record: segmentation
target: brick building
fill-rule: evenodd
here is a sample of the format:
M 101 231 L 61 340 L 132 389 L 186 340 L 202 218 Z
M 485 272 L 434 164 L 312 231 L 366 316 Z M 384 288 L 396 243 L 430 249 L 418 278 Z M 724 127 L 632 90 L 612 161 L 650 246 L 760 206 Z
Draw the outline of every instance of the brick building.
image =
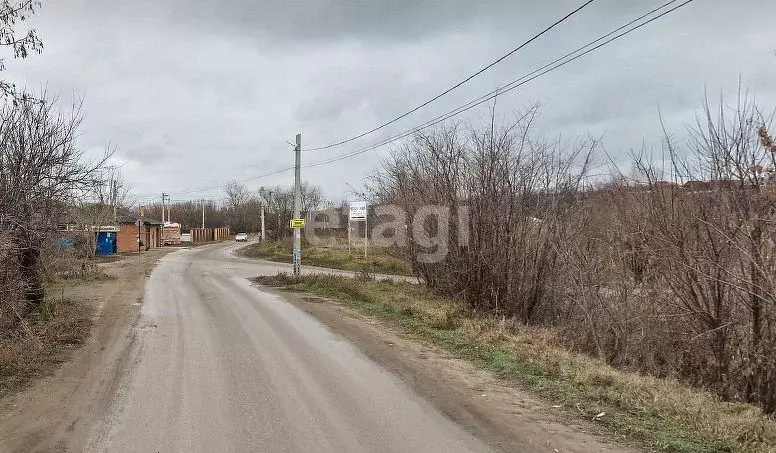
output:
M 140 217 L 142 224 L 139 228 L 135 223 L 139 219 L 126 219 L 121 222 L 117 236 L 117 243 L 116 247 L 118 253 L 138 251 L 138 244 L 137 239 L 139 233 L 141 250 L 148 250 L 154 248 L 162 247 L 163 222 L 144 217 Z

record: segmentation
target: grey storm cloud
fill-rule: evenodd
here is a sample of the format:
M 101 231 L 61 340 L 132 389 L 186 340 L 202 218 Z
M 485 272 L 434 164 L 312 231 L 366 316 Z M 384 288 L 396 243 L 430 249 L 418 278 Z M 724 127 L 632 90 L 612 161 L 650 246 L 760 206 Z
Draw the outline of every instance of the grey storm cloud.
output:
M 288 172 L 262 178 L 257 176 L 290 166 L 294 160 L 287 141 L 301 131 L 305 148 L 325 144 L 358 134 L 392 118 L 436 94 L 501 55 L 583 2 L 578 1 L 344 1 L 246 1 L 215 2 L 200 0 L 115 1 L 47 1 L 32 22 L 45 41 L 44 53 L 23 61 L 9 60 L 3 76 L 34 91 L 42 88 L 59 97 L 64 109 L 74 96 L 85 101 L 81 143 L 90 152 L 99 153 L 109 144 L 115 147 L 126 176 L 141 200 L 165 190 L 175 199 L 218 198 L 224 195 L 218 186 L 233 179 L 246 180 L 249 187 L 292 183 Z M 603 136 L 607 150 L 624 160 L 631 148 L 660 145 L 659 109 L 671 129 L 681 133 L 684 123 L 692 121 L 706 91 L 734 96 L 740 78 L 767 110 L 776 106 L 776 43 L 769 0 L 696 0 L 684 8 L 592 54 L 497 99 L 498 112 L 505 118 L 537 100 L 543 105 L 540 127 L 546 136 Z M 586 9 L 517 54 L 421 111 L 368 137 L 332 150 L 303 154 L 303 164 L 359 149 L 437 116 L 526 73 L 663 2 L 654 1 L 597 0 Z M 321 186 L 332 199 L 346 196 L 350 186 L 359 187 L 391 147 L 384 147 L 335 164 L 306 169 L 303 178 Z M 487 114 L 487 104 L 456 119 L 477 124 Z
M 325 1 L 249 1 L 215 2 L 203 0 L 181 0 L 151 9 L 154 14 L 159 14 L 159 9 L 163 10 L 179 24 L 191 26 L 205 31 L 249 37 L 260 37 L 272 42 L 283 42 L 352 39 L 381 42 L 411 40 L 478 27 L 530 24 L 537 14 L 546 14 L 573 8 L 580 3 L 574 1 L 538 2 L 518 2 L 507 0 L 480 2 L 465 0 L 430 1 L 416 0 L 372 1 L 333 0 Z M 136 11 L 142 11 L 146 5 L 134 6 L 124 6 Z

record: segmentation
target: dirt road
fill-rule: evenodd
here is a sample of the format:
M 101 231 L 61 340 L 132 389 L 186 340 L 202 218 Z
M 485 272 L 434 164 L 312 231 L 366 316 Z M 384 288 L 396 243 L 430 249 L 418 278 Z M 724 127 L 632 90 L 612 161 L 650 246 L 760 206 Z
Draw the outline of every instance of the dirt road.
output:
M 219 452 L 364 452 L 609 451 L 614 449 L 589 436 L 553 422 L 528 396 L 504 388 L 488 375 L 462 363 L 451 368 L 452 360 L 432 348 L 419 348 L 363 319 L 344 320 L 333 311 L 307 306 L 316 302 L 255 287 L 245 278 L 286 269 L 288 265 L 235 258 L 233 243 L 178 251 L 164 256 L 149 278 L 136 318 L 120 334 L 99 338 L 106 346 L 93 370 L 59 397 L 57 407 L 30 406 L 3 421 L 0 436 L 2 451 Z M 12 429 L 41 418 L 49 421 L 20 434 Z M 39 389 L 28 394 L 31 399 L 46 399 Z M 483 396 L 499 392 L 499 398 L 489 400 Z
M 82 300 L 92 305 L 94 316 L 94 329 L 87 343 L 70 358 L 55 374 L 38 381 L 30 388 L 13 396 L 0 400 L 0 452 L 48 452 L 77 451 L 85 428 L 104 415 L 121 376 L 128 370 L 127 354 L 136 340 L 135 325 L 141 306 L 145 281 L 158 260 L 169 251 L 155 250 L 140 255 L 130 255 L 118 261 L 101 264 L 102 271 L 117 278 L 100 282 L 70 286 L 63 290 L 63 295 L 69 298 Z

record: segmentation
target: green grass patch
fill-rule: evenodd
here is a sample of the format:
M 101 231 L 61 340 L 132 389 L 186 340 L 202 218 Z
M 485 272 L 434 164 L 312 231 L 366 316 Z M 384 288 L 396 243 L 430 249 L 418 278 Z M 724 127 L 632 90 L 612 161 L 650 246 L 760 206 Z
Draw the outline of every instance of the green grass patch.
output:
M 412 270 L 410 264 L 403 260 L 390 254 L 387 250 L 380 248 L 370 248 L 366 260 L 363 254 L 363 249 L 353 249 L 349 251 L 343 248 L 331 247 L 318 247 L 303 243 L 302 250 L 302 261 L 306 265 L 359 272 L 400 275 L 412 275 Z M 292 263 L 292 244 L 288 241 L 280 242 L 261 242 L 252 244 L 240 250 L 239 254 L 245 257 L 263 259 L 279 262 Z
M 776 422 L 751 405 L 723 402 L 713 394 L 675 381 L 619 371 L 598 360 L 570 352 L 547 330 L 506 327 L 495 319 L 471 313 L 462 302 L 437 297 L 421 286 L 404 283 L 364 281 L 326 275 L 317 275 L 294 278 L 285 274 L 257 278 L 261 284 L 308 292 L 340 301 L 361 313 L 385 319 L 405 333 L 440 346 L 454 354 L 538 394 L 551 405 L 560 405 L 567 417 L 591 421 L 600 411 L 607 414 L 594 422 L 615 438 L 639 445 L 653 451 L 697 453 L 718 452 L 776 452 Z

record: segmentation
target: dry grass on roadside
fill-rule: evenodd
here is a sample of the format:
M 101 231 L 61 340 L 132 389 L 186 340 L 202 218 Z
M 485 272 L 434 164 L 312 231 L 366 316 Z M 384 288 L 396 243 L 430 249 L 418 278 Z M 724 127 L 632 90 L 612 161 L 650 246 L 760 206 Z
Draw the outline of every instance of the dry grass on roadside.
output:
M 354 249 L 350 251 L 344 248 L 330 247 L 319 247 L 303 244 L 302 253 L 304 264 L 314 266 L 353 271 L 366 271 L 372 273 L 403 275 L 412 275 L 412 270 L 410 264 L 390 254 L 386 249 L 376 248 L 369 248 L 367 260 L 363 255 L 363 249 Z M 250 258 L 258 258 L 273 261 L 291 263 L 292 247 L 290 240 L 281 242 L 261 242 L 250 245 L 240 250 L 241 255 Z
M 74 250 L 60 249 L 53 250 L 55 251 L 47 250 L 44 254 L 43 264 L 41 270 L 49 284 L 55 283 L 60 283 L 64 281 L 79 281 L 77 282 L 104 280 L 113 278 L 105 273 L 100 264 L 119 261 L 123 259 L 121 255 L 98 256 L 90 258 L 78 257 Z
M 28 314 L 16 328 L 0 332 L 0 397 L 22 388 L 34 379 L 50 374 L 58 364 L 66 360 L 72 350 L 81 345 L 89 335 L 91 326 L 91 314 L 88 304 L 82 301 L 75 301 L 53 295 L 47 297 L 45 303 L 40 309 Z
M 776 452 L 776 420 L 765 416 L 759 408 L 747 404 L 723 402 L 713 393 L 690 387 L 674 380 L 656 378 L 617 370 L 598 360 L 568 351 L 550 330 L 515 327 L 511 323 L 470 313 L 462 303 L 436 297 L 418 285 L 384 282 L 363 282 L 332 276 L 311 276 L 294 279 L 285 275 L 258 278 L 260 283 L 306 291 L 339 300 L 364 313 L 388 319 L 407 332 L 435 343 L 539 394 L 548 401 L 548 406 L 561 406 L 567 416 L 590 420 L 602 411 L 607 414 L 595 422 L 616 438 L 636 443 L 655 451 L 686 452 Z

